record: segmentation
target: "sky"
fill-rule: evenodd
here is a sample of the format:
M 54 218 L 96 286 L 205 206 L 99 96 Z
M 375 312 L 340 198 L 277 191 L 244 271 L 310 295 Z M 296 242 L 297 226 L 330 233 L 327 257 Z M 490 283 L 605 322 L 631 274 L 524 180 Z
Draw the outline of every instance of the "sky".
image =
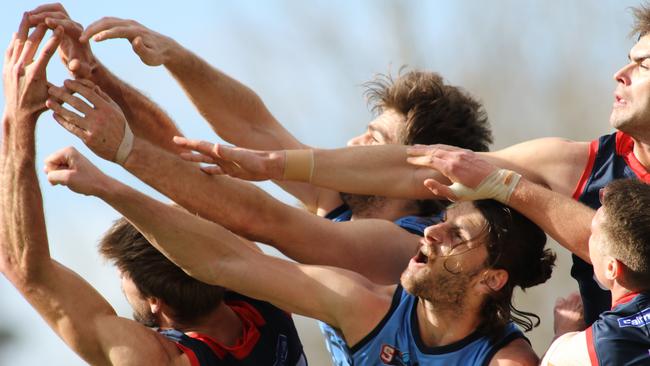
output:
M 451 83 L 463 87 L 484 103 L 494 130 L 496 149 L 529 139 L 553 135 L 587 141 L 610 131 L 607 121 L 613 98 L 613 73 L 627 62 L 627 53 L 634 40 L 628 36 L 632 18 L 628 9 L 638 2 L 574 0 L 570 1 L 498 0 L 487 2 L 465 0 L 411 1 L 190 1 L 114 1 L 106 2 L 70 1 L 62 2 L 73 19 L 86 26 L 106 15 L 133 19 L 158 32 L 170 36 L 217 67 L 255 90 L 274 114 L 299 140 L 314 146 L 330 148 L 343 146 L 348 139 L 362 132 L 372 115 L 362 95 L 362 84 L 378 73 L 397 73 L 402 65 L 439 72 Z M 97 240 L 119 214 L 97 199 L 77 195 L 61 187 L 50 187 L 40 173 L 52 256 L 84 277 L 103 294 L 123 317 L 132 314 L 121 292 L 116 270 L 99 258 L 96 251 Z M 112 40 L 92 45 L 95 55 L 114 73 L 149 96 L 169 114 L 188 137 L 219 141 L 165 69 L 143 65 L 125 40 Z M 70 352 L 6 280 L 0 278 L 0 329 L 8 329 L 13 333 L 0 349 L 0 364 L 84 365 L 83 361 Z M 540 354 L 552 339 L 552 305 L 557 297 L 576 288 L 568 274 L 567 253 L 559 248 L 560 262 L 550 283 L 517 298 L 518 303 L 531 305 L 542 317 L 544 324 L 529 337 Z M 56 124 L 48 112 L 38 121 L 37 144 L 39 163 L 53 151 L 73 145 L 108 174 L 158 199 L 167 200 L 125 171 L 94 156 L 83 144 Z M 41 3 L 28 0 L 4 3 L 0 18 L 0 42 L 7 45 L 23 14 Z M 313 322 L 299 318 L 298 322 L 312 365 L 327 365 Z M 55 56 L 47 69 L 50 82 L 60 85 L 69 75 Z M 269 183 L 261 185 L 276 197 L 293 205 L 295 200 Z

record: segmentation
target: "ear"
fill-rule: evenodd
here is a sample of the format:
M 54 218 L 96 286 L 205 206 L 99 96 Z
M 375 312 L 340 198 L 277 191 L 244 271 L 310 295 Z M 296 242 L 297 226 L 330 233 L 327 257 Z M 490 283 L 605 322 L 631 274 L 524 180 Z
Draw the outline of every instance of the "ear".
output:
M 623 273 L 623 267 L 624 267 L 620 261 L 610 256 L 607 256 L 605 270 L 605 278 L 612 281 L 618 278 L 620 283 Z
M 153 297 L 147 297 L 147 301 L 150 308 L 151 313 L 154 314 L 159 314 L 162 310 L 163 302 L 159 298 Z
M 483 274 L 480 283 L 482 287 L 482 291 L 486 293 L 499 291 L 507 283 L 509 276 L 507 271 L 503 269 L 487 269 Z

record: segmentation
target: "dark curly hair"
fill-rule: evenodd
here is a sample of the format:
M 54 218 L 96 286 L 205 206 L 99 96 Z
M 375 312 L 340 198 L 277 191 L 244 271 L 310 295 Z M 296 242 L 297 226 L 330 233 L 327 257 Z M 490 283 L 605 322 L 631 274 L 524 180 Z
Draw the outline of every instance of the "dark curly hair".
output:
M 487 267 L 497 269 L 505 269 L 508 273 L 508 281 L 500 290 L 491 292 L 482 309 L 482 324 L 479 329 L 486 334 L 498 334 L 498 330 L 503 328 L 509 321 L 513 321 L 527 332 L 539 325 L 540 319 L 536 314 L 522 311 L 515 308 L 512 303 L 513 290 L 518 285 L 522 290 L 543 283 L 550 278 L 556 257 L 550 249 L 545 249 L 547 238 L 542 229 L 517 211 L 493 200 L 479 200 L 472 203 L 480 211 L 487 223 Z

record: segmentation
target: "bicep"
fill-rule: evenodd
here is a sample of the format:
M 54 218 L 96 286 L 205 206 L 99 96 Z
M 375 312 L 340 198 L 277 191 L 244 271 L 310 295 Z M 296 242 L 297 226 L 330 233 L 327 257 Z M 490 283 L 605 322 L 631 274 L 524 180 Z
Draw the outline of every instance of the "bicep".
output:
M 367 219 L 344 222 L 334 222 L 293 208 L 284 215 L 284 225 L 278 224 L 284 228 L 274 232 L 274 245 L 286 255 L 300 263 L 332 266 L 347 269 L 361 274 L 376 283 L 387 284 L 397 283 L 402 272 L 417 249 L 420 237 L 407 231 L 390 221 L 378 219 Z
M 353 272 L 333 267 L 305 265 L 261 254 L 251 254 L 248 259 L 239 263 L 234 262 L 229 264 L 232 269 L 225 269 L 236 276 L 230 276 L 232 283 L 223 283 L 224 286 L 247 296 L 269 302 L 286 311 L 321 320 L 342 330 L 347 338 L 369 331 L 385 313 L 383 294 L 377 293 L 377 286 L 362 276 Z M 241 269 L 255 267 L 254 271 Z M 389 298 L 386 306 L 390 304 Z
M 499 167 L 517 171 L 529 180 L 547 187 L 561 194 L 571 196 L 589 159 L 589 142 L 577 142 L 559 138 L 541 138 L 520 143 L 495 152 L 481 153 L 483 157 Z
M 48 268 L 44 270 L 42 278 L 33 282 L 21 284 L 17 286 L 19 290 L 48 324 L 64 341 L 70 348 L 90 364 L 109 364 L 109 353 L 115 350 L 113 342 L 128 339 L 134 332 L 120 332 L 120 328 L 113 325 L 126 321 L 147 331 L 151 331 L 135 322 L 119 318 L 109 303 L 87 282 L 74 272 L 53 260 Z

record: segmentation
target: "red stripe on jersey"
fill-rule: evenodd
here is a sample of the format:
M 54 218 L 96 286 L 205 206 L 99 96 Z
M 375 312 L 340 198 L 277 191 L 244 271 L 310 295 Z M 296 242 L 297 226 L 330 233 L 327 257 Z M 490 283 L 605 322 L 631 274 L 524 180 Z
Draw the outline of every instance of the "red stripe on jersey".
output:
M 260 312 L 247 302 L 241 301 L 228 301 L 227 304 L 238 316 L 242 322 L 242 335 L 233 346 L 229 346 L 222 344 L 211 337 L 207 335 L 195 332 L 191 332 L 185 333 L 191 337 L 200 340 L 207 345 L 222 359 L 229 353 L 234 357 L 239 360 L 246 358 L 251 352 L 261 337 L 261 334 L 258 328 L 266 324 L 266 321 Z
M 176 346 L 188 357 L 191 366 L 200 366 L 199 360 L 198 359 L 193 350 L 179 343 L 176 343 Z
M 599 366 L 597 355 L 595 351 L 595 347 L 593 339 L 592 328 L 590 325 L 585 331 L 587 347 L 588 352 L 590 361 L 592 366 Z
M 577 184 L 573 194 L 573 199 L 578 200 L 580 196 L 583 192 L 585 188 L 591 174 L 595 161 L 596 156 L 598 151 L 599 143 L 599 139 L 591 141 L 589 148 L 589 154 L 588 161 L 582 174 Z
M 635 297 L 640 294 L 638 293 L 640 292 L 633 292 L 626 294 L 617 299 L 613 302 L 612 308 L 613 310 L 616 306 L 624 304 L 629 302 Z
M 620 131 L 616 132 L 616 153 L 622 157 L 626 163 L 643 183 L 650 183 L 650 173 L 637 158 L 634 154 L 634 140 L 628 135 Z

